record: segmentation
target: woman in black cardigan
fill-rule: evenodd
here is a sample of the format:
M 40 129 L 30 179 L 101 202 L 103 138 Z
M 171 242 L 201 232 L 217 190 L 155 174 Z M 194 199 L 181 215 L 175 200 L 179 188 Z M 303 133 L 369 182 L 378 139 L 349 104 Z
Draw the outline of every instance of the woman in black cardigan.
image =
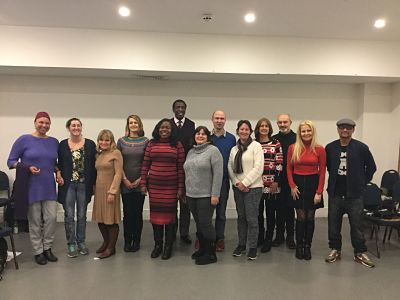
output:
M 80 120 L 76 118 L 72 118 L 66 122 L 66 127 L 71 137 L 60 142 L 58 156 L 58 161 L 57 182 L 59 183 L 58 194 L 58 201 L 63 205 L 65 213 L 65 223 L 66 237 L 68 245 L 68 257 L 74 257 L 78 256 L 78 252 L 83 255 L 87 255 L 89 251 L 85 243 L 86 219 L 87 205 L 90 202 L 96 180 L 95 158 L 96 152 L 96 145 L 93 141 L 82 136 L 82 124 Z M 75 228 L 74 214 L 75 216 L 75 203 L 77 208 L 77 223 Z

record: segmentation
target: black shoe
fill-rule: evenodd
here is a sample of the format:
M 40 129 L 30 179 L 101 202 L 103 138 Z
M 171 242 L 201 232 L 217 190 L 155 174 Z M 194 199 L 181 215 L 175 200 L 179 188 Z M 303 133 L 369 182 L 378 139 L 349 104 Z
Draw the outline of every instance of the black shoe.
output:
M 272 242 L 269 240 L 265 240 L 262 246 L 261 251 L 262 253 L 266 253 L 270 251 L 271 250 L 271 246 Z
M 140 242 L 134 242 L 132 247 L 131 248 L 131 252 L 137 252 L 140 248 Z
M 44 254 L 42 253 L 38 255 L 35 255 L 35 262 L 40 265 L 45 265 L 47 264 L 47 260 Z
M 279 237 L 277 236 L 272 242 L 272 246 L 274 247 L 278 247 L 282 245 L 284 243 L 284 239 L 283 237 Z
M 204 255 L 200 256 L 195 259 L 195 264 L 198 265 L 206 265 L 210 264 L 215 263 L 217 262 L 216 251 L 216 245 L 215 241 L 205 240 L 203 242 L 204 249 L 205 247 Z
M 131 243 L 129 243 L 125 242 L 124 247 L 124 252 L 132 252 L 132 247 Z
M 192 241 L 189 235 L 183 235 L 185 236 L 181 236 L 180 238 L 183 243 L 186 244 L 190 245 L 192 242 Z
M 48 261 L 53 262 L 57 262 L 58 260 L 58 258 L 53 254 L 51 249 L 44 250 L 44 255 L 47 260 Z
M 311 260 L 312 257 L 311 252 L 311 247 L 310 245 L 306 245 L 304 248 L 304 257 L 303 255 L 304 260 Z
M 153 250 L 152 250 L 151 254 L 151 258 L 156 258 L 160 256 L 163 250 L 163 243 L 156 243 Z
M 296 249 L 296 244 L 293 238 L 294 237 L 287 237 L 286 240 L 286 244 L 288 248 L 294 250 L 292 249 Z
M 162 255 L 162 259 L 165 260 L 169 260 L 172 255 L 172 244 L 165 244 L 163 253 Z
M 302 245 L 297 244 L 296 248 L 295 257 L 298 259 L 302 260 L 304 257 L 304 249 Z

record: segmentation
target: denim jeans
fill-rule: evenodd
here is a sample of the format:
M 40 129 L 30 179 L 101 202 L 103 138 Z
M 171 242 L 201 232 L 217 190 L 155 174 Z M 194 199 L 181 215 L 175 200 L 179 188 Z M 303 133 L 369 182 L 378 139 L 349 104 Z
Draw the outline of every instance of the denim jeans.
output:
M 362 223 L 363 219 L 362 215 L 363 209 L 363 202 L 362 198 L 349 198 L 337 196 L 329 197 L 328 216 L 328 227 L 329 247 L 337 250 L 341 250 L 342 244 L 342 239 L 341 232 L 343 215 L 347 213 L 349 219 L 351 240 L 354 251 L 355 254 L 367 252 L 367 248 L 365 244 L 365 240 L 362 227 Z
M 216 216 L 215 221 L 216 239 L 218 240 L 223 239 L 225 238 L 224 231 L 225 233 L 226 215 L 226 209 L 229 196 L 229 192 L 230 186 L 229 178 L 223 178 L 220 194 L 219 201 L 219 203 L 216 207 Z
M 73 244 L 80 243 L 85 241 L 86 223 L 87 202 L 86 200 L 85 183 L 79 183 L 71 182 L 69 185 L 64 205 L 65 229 L 66 233 L 66 237 L 68 244 Z M 77 219 L 76 230 L 75 227 L 75 206 L 76 204 Z
M 261 199 L 262 193 L 262 188 L 250 188 L 250 192 L 242 192 L 235 187 L 233 189 L 234 193 L 234 197 L 236 204 L 236 208 L 238 216 L 237 225 L 238 234 L 239 240 L 239 245 L 245 246 L 247 243 L 249 248 L 257 248 L 258 232 L 259 231 L 258 222 L 259 204 Z

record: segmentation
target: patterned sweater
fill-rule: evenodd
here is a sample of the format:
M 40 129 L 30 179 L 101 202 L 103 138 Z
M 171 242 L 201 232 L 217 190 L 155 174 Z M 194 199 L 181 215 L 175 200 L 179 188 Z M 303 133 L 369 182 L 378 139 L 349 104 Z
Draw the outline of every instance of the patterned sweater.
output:
M 264 169 L 262 177 L 263 178 L 264 188 L 263 193 L 271 193 L 270 188 L 271 184 L 275 182 L 279 182 L 280 176 L 282 170 L 283 158 L 282 148 L 279 141 L 273 138 L 267 142 L 260 142 L 263 149 L 264 157 Z M 278 194 L 280 191 L 278 187 Z

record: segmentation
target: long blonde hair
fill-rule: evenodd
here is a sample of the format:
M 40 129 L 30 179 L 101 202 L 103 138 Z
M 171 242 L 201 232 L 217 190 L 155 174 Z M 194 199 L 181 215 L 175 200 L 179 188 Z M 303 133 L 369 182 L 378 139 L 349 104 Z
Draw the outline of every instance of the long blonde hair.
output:
M 299 161 L 301 155 L 304 151 L 305 150 L 305 146 L 303 141 L 301 137 L 301 127 L 303 126 L 307 126 L 311 128 L 312 132 L 312 137 L 310 147 L 312 152 L 316 153 L 315 149 L 318 144 L 317 143 L 317 137 L 316 139 L 317 134 L 316 129 L 312 121 L 308 120 L 305 120 L 299 124 L 296 135 L 296 141 L 294 145 L 293 153 L 292 158 L 292 162 L 296 162 Z

